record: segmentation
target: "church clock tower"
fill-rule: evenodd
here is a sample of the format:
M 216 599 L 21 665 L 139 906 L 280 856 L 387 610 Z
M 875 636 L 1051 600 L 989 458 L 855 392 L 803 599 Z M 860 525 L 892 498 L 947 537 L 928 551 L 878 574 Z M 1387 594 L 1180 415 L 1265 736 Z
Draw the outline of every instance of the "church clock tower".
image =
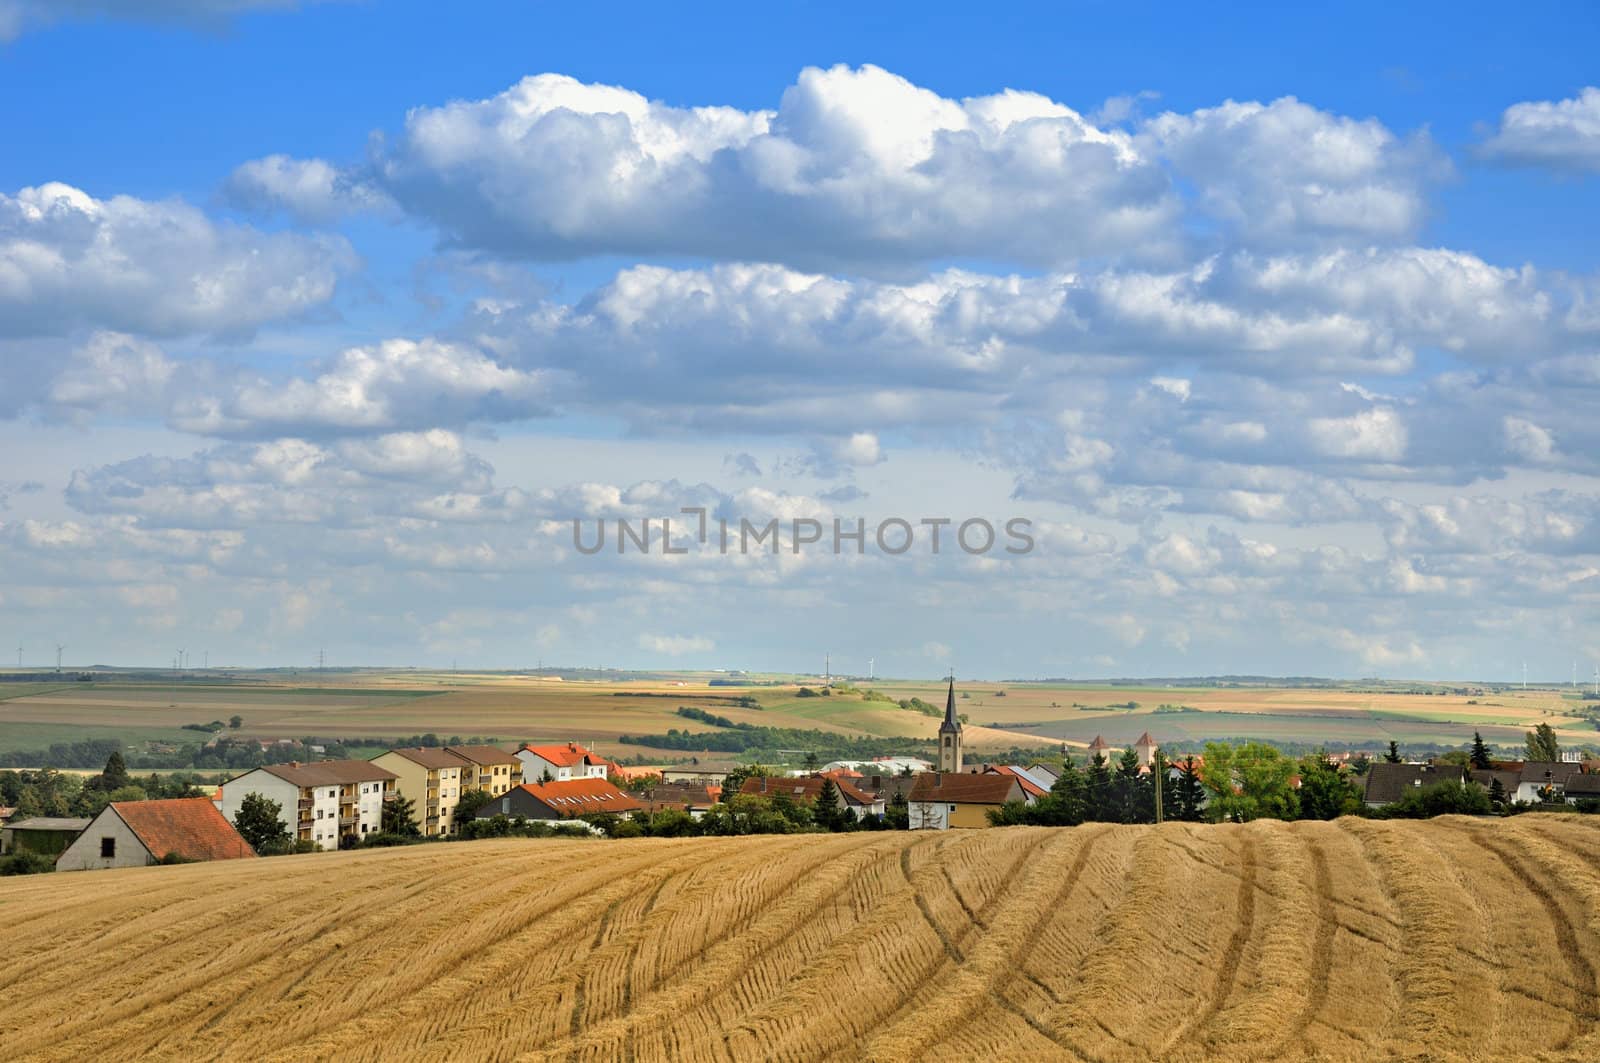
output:
M 963 770 L 962 727 L 957 717 L 953 679 L 953 675 L 950 680 L 945 717 L 939 729 L 938 772 L 960 774 Z

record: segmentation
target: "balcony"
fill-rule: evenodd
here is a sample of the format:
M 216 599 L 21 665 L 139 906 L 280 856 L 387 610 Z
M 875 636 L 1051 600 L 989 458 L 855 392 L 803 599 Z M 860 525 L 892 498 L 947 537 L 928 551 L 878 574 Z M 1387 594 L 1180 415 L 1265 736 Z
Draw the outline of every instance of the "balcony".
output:
M 357 819 L 355 815 L 351 814 L 349 815 L 341 815 L 339 818 L 339 824 L 342 826 L 349 826 L 354 825 Z

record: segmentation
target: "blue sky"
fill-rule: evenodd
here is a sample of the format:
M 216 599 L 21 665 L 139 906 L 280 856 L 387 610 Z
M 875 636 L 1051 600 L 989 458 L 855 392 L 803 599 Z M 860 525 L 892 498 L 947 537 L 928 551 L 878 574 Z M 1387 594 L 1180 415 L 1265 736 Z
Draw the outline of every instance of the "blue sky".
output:
M 990 676 L 1256 672 L 1504 677 L 1589 671 L 1600 654 L 1600 283 L 1592 233 L 1600 181 L 1600 16 L 1587 4 L 1425 5 L 1013 5 L 998 13 L 925 5 L 617 6 L 222 0 L 0 0 L 0 198 L 0 441 L 15 459 L 0 476 L 0 602 L 24 646 L 69 641 L 79 662 L 158 663 L 181 644 L 239 664 L 298 663 L 322 648 L 346 662 L 807 668 L 821 654 L 875 656 L 881 671 L 929 675 L 950 664 Z M 1026 516 L 1045 531 L 1026 557 L 580 558 L 570 547 L 570 520 L 672 515 L 681 503 L 749 517 Z

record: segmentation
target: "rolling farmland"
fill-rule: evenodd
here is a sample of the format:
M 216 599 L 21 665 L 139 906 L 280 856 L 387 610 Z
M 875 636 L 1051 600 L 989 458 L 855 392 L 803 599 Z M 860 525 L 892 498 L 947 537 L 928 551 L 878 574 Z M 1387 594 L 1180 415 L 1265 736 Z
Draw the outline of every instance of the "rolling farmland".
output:
M 264 676 L 135 682 L 109 677 L 92 683 L 24 684 L 0 689 L 0 750 L 43 749 L 54 743 L 116 736 L 136 750 L 144 743 L 197 741 L 182 725 L 242 716 L 240 736 L 255 738 L 386 738 L 423 733 L 492 736 L 503 742 L 580 740 L 611 757 L 645 756 L 671 762 L 687 753 L 618 741 L 621 735 L 661 735 L 673 728 L 702 731 L 708 728 L 674 714 L 679 705 L 704 709 L 737 723 L 890 739 L 931 740 L 939 719 L 855 694 L 801 699 L 794 686 L 710 687 L 707 675 L 686 673 L 680 678 L 563 682 L 518 676 L 355 672 L 320 676 L 317 683 Z M 1567 689 L 1497 689 L 1474 696 L 1418 693 L 1405 687 L 1151 687 L 959 682 L 969 749 L 1084 747 L 1097 734 L 1119 747 L 1148 729 L 1162 743 L 1197 747 L 1206 740 L 1252 739 L 1314 746 L 1323 742 L 1377 750 L 1393 738 L 1403 744 L 1461 745 L 1478 729 L 1491 744 L 1519 751 L 1526 731 L 1541 722 L 1553 725 L 1564 746 L 1600 745 L 1592 715 L 1598 706 Z M 896 699 L 915 697 L 942 707 L 945 690 L 940 683 L 879 680 L 876 688 Z M 741 696 L 754 696 L 760 707 L 738 705 Z M 1160 711 L 1163 705 L 1193 711 Z
M 124 1057 L 267 1059 L 967 1059 L 1523 1058 L 1600 1058 L 1600 826 L 1577 817 L 1541 815 L 1498 821 L 1274 823 L 1219 827 L 1184 825 L 608 842 L 496 841 L 0 881 L 7 947 L 0 959 L 0 984 L 27 985 L 0 1010 L 0 1039 L 13 1059 Z

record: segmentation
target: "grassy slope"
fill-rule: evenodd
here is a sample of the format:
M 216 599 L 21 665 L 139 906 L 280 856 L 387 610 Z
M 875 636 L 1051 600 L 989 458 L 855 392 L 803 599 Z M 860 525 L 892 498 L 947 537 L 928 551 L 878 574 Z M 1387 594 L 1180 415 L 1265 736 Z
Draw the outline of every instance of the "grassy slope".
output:
M 1600 948 L 1600 824 L 1576 817 L 1526 816 L 1511 820 L 1130 827 L 617 842 L 507 841 L 0 880 L 7 933 L 0 982 L 19 987 L 0 1012 L 0 1040 L 12 1058 L 434 1059 L 438 1058 L 739 1059 L 1141 1059 L 1600 1058 L 1595 952 Z

